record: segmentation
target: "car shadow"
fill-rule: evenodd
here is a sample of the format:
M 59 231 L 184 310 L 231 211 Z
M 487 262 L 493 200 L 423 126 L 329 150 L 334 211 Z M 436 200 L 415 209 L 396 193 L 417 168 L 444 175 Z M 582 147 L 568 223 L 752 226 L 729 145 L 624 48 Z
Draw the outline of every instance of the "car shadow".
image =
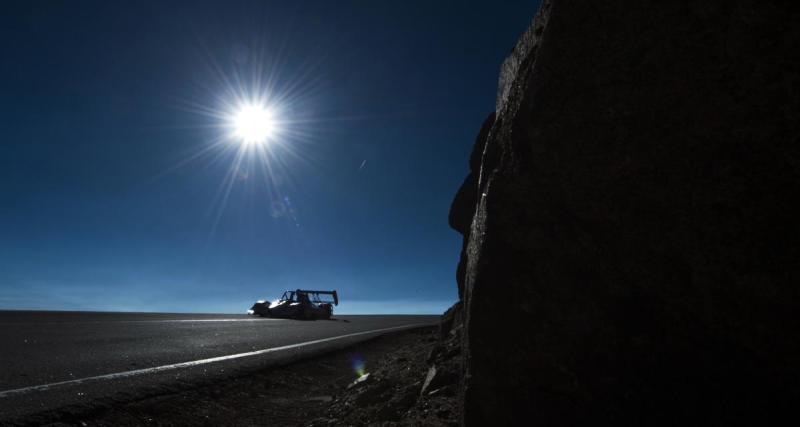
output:
M 259 318 L 264 319 L 281 319 L 286 320 L 303 322 L 316 321 L 330 321 L 335 322 L 350 323 L 350 320 L 344 319 L 333 318 L 325 319 L 308 319 L 298 318 L 280 317 L 262 316 L 258 316 Z

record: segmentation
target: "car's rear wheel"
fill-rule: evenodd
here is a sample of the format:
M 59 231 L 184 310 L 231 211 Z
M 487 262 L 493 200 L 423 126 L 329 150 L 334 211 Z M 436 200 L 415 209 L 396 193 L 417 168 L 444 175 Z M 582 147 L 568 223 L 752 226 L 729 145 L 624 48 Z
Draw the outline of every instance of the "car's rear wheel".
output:
M 328 320 L 331 318 L 332 314 L 332 308 L 330 305 L 326 305 L 328 306 L 325 306 L 323 314 L 321 317 L 323 319 Z

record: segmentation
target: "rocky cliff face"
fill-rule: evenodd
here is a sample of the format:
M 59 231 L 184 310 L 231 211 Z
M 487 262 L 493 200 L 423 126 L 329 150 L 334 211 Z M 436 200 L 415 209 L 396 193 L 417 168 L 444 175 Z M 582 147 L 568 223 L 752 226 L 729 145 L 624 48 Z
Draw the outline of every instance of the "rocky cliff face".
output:
M 466 236 L 458 276 L 464 311 L 465 425 L 510 425 L 525 420 L 533 425 L 605 422 L 648 424 L 737 422 L 752 417 L 763 422 L 786 412 L 800 399 L 800 321 L 800 226 L 800 89 L 800 14 L 792 2 L 720 1 L 652 2 L 617 0 L 593 3 L 547 0 L 501 70 L 496 111 L 480 129 L 468 175 L 451 208 L 450 224 Z

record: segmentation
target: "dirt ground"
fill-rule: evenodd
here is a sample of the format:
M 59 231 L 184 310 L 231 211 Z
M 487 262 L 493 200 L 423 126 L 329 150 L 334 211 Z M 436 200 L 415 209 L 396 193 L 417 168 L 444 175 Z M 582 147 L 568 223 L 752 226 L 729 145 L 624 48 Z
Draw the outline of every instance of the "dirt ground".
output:
M 103 407 L 84 408 L 77 412 L 46 414 L 36 419 L 35 425 L 122 426 L 202 425 L 215 426 L 244 426 L 411 425 L 458 426 L 459 405 L 456 397 L 458 393 L 459 352 L 454 334 L 447 340 L 439 340 L 440 332 L 434 327 L 387 335 L 314 359 L 242 374 L 226 379 L 175 392 L 145 396 Z

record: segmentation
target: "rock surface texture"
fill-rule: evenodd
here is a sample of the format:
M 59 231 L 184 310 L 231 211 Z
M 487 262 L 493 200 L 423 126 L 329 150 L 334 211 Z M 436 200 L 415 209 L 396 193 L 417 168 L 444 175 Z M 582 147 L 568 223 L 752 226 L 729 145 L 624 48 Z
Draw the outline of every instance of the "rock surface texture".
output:
M 646 2 L 630 0 L 586 2 L 547 0 L 501 69 L 496 111 L 481 129 L 470 164 L 471 172 L 454 200 L 449 223 L 466 237 L 458 274 L 463 307 L 464 421 L 465 425 L 560 425 L 595 423 L 642 424 L 737 424 L 749 419 L 772 425 L 800 400 L 800 210 L 800 16 L 795 2 L 719 1 Z

